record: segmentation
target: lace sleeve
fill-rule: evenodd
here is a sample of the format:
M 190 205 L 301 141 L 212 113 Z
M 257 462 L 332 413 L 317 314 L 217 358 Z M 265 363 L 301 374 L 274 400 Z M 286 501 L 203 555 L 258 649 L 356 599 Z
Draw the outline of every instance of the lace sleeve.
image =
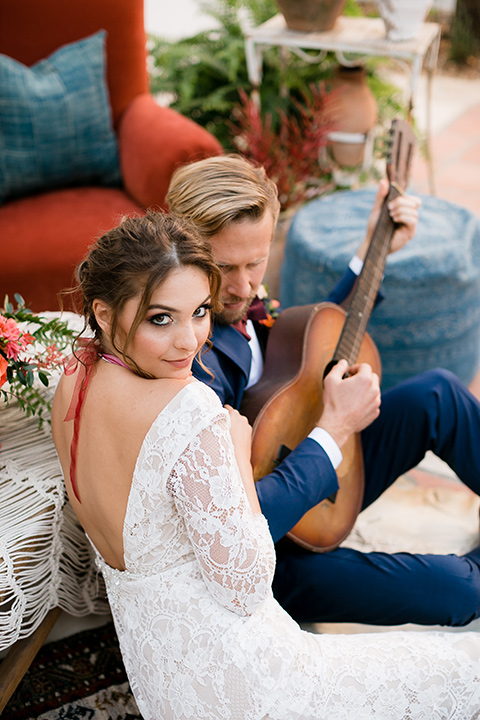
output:
M 250 615 L 258 605 L 262 603 L 270 591 L 275 562 L 273 546 L 265 519 L 261 514 L 254 515 L 248 502 L 235 458 L 233 445 L 230 434 L 228 417 L 222 414 L 196 436 L 179 458 L 171 471 L 168 486 L 174 498 L 177 509 L 182 516 L 208 588 L 220 604 L 239 615 Z

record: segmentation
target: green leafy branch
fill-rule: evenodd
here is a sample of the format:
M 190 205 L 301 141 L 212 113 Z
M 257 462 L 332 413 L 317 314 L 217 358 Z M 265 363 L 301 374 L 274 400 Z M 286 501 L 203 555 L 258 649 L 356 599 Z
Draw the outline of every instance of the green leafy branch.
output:
M 50 318 L 35 314 L 26 306 L 22 295 L 15 294 L 16 307 L 6 295 L 3 308 L 0 312 L 1 323 L 0 330 L 0 397 L 8 404 L 11 400 L 15 400 L 28 417 L 37 414 L 41 425 L 45 414 L 51 410 L 51 400 L 41 387 L 48 388 L 51 372 L 62 365 L 66 350 L 70 347 L 77 333 L 64 321 L 59 318 Z M 37 377 L 42 386 L 35 382 Z

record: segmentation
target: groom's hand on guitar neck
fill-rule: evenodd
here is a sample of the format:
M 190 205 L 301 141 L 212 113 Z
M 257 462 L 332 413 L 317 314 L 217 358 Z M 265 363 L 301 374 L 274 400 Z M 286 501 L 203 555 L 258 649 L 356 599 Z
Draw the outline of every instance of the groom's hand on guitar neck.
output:
M 364 363 L 353 365 L 349 368 L 346 360 L 340 360 L 330 371 L 324 380 L 323 411 L 316 425 L 327 431 L 341 448 L 352 434 L 360 432 L 369 425 L 379 415 L 381 398 L 379 377 L 368 364 Z
M 323 411 L 317 425 L 327 431 L 341 448 L 352 434 L 360 432 L 372 422 L 379 415 L 381 398 L 379 377 L 367 363 L 354 364 L 349 368 L 346 360 L 340 360 L 324 378 Z M 418 210 L 422 201 L 414 196 L 401 194 L 389 202 L 388 206 L 391 218 L 398 226 L 393 235 L 390 248 L 390 253 L 400 250 L 415 235 L 418 219 Z M 388 178 L 383 178 L 380 182 L 374 204 L 367 225 L 365 237 L 356 254 L 363 262 L 373 234 L 377 225 L 383 205 L 390 189 Z
M 415 233 L 418 221 L 418 209 L 422 203 L 419 197 L 404 194 L 400 195 L 389 203 L 389 208 L 390 214 L 395 223 L 399 226 L 395 232 L 392 239 L 390 253 L 396 252 L 402 248 L 411 240 Z M 389 182 L 387 178 L 383 178 L 380 182 L 375 200 L 367 225 L 365 237 L 356 254 L 362 260 L 364 260 L 374 231 L 377 224 L 384 201 L 389 191 Z
M 352 434 L 360 432 L 378 416 L 380 409 L 380 386 L 379 377 L 367 363 L 354 364 L 349 368 L 346 360 L 341 360 L 332 369 L 324 380 L 323 411 L 317 425 L 327 431 L 341 448 Z M 398 226 L 392 238 L 390 253 L 400 250 L 415 235 L 418 219 L 418 210 L 422 201 L 414 196 L 401 194 L 389 203 L 389 211 L 393 220 Z M 363 261 L 365 257 L 374 231 L 378 222 L 381 210 L 389 191 L 389 181 L 384 177 L 380 182 L 374 204 L 368 222 L 365 237 L 356 254 Z

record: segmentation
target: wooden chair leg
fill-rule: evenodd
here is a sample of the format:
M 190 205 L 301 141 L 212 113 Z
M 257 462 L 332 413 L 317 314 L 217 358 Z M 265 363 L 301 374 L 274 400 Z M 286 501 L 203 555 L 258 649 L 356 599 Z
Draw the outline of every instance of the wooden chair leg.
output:
M 61 608 L 53 608 L 46 616 L 35 632 L 30 636 L 17 641 L 9 650 L 7 654 L 0 664 L 0 715 L 25 674 L 40 648 L 43 644 L 61 613 Z

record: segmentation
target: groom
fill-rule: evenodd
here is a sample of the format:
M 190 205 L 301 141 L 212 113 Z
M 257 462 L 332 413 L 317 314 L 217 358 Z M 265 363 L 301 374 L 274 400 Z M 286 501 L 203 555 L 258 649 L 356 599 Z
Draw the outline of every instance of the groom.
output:
M 298 622 L 358 622 L 383 625 L 409 623 L 448 625 L 465 625 L 480 615 L 480 549 L 462 556 L 366 553 L 340 547 L 328 553 L 314 553 L 295 544 L 285 536 L 309 509 L 331 495 L 338 487 L 336 470 L 342 459 L 342 447 L 352 434 L 360 432 L 366 481 L 362 510 L 379 497 L 399 476 L 417 465 L 429 449 L 442 458 L 473 491 L 480 495 L 480 405 L 452 373 L 441 370 L 426 372 L 397 386 L 380 397 L 378 377 L 367 364 L 356 365 L 346 377 L 346 361 L 341 361 L 325 378 L 324 410 L 316 428 L 274 471 L 257 482 L 256 487 L 263 514 L 267 517 L 277 552 L 277 567 L 273 587 L 277 600 Z M 193 374 L 213 387 L 223 403 L 239 408 L 245 390 L 257 382 L 262 375 L 264 350 L 268 339 L 268 329 L 262 321 L 265 310 L 256 295 L 265 273 L 279 209 L 276 187 L 263 170 L 236 156 L 218 156 L 179 168 L 173 176 L 167 198 L 172 212 L 189 218 L 208 239 L 223 277 L 221 294 L 224 310 L 214 321 L 211 350 L 201 356 L 215 380 L 196 363 Z M 327 300 L 340 303 L 348 296 L 360 271 L 387 189 L 386 183 L 381 183 L 364 239 L 343 278 Z M 398 250 L 415 234 L 419 201 L 411 196 L 399 196 L 389 207 L 392 218 L 399 225 L 392 242 L 392 251 Z

